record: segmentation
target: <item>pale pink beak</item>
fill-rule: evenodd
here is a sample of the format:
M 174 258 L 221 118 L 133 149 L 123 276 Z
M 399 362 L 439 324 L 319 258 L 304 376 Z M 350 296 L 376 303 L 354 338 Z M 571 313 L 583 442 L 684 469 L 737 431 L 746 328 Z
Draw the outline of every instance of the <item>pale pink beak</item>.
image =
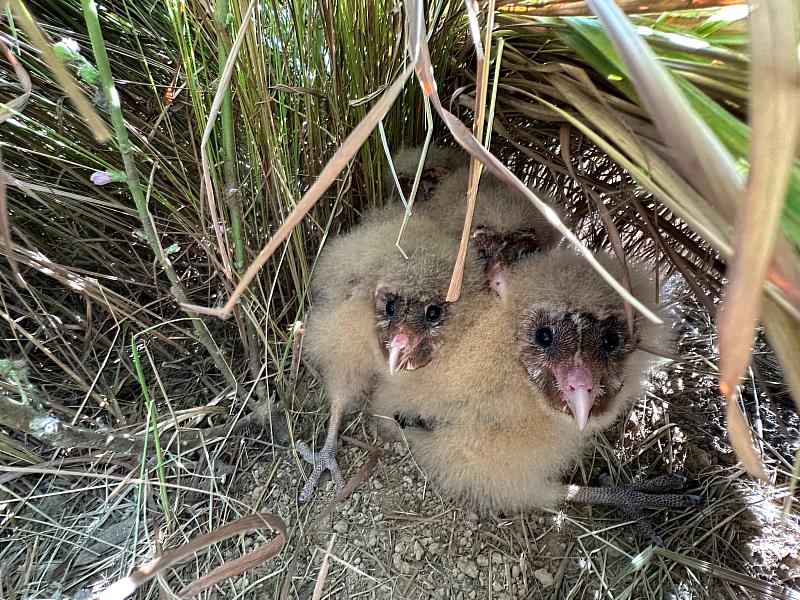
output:
M 410 346 L 410 341 L 408 336 L 404 333 L 396 333 L 393 337 L 390 343 L 389 362 L 389 371 L 391 376 L 394 376 L 399 369 L 402 368 L 401 360 L 401 356 Z
M 593 377 L 591 372 L 586 366 L 573 366 L 567 372 L 560 387 L 580 431 L 584 429 L 589 419 L 589 415 L 597 395 L 596 389 L 593 383 Z
M 507 286 L 508 274 L 506 270 L 497 265 L 493 265 L 488 272 L 490 287 L 501 300 L 504 300 L 507 294 Z

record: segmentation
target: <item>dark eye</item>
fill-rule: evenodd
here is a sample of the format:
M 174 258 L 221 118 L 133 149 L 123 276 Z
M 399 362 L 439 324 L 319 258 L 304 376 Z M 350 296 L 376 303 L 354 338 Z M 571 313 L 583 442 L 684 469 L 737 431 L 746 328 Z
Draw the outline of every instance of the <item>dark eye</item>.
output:
M 618 348 L 620 344 L 620 338 L 617 332 L 613 330 L 606 330 L 602 335 L 600 339 L 600 346 L 601 350 L 607 353 L 612 352 Z
M 488 251 L 484 248 L 479 248 L 477 252 L 478 254 L 479 259 L 483 261 L 488 261 L 490 257 Z
M 554 339 L 554 335 L 553 331 L 551 327 L 541 327 L 536 330 L 534 337 L 535 343 L 539 346 L 543 348 L 548 348 L 553 345 Z
M 442 308 L 436 305 L 429 305 L 426 309 L 425 316 L 427 321 L 431 322 L 435 322 L 439 320 L 442 314 Z
M 392 317 L 395 313 L 395 309 L 396 309 L 394 300 L 388 300 L 385 305 L 384 308 L 384 312 L 387 316 Z

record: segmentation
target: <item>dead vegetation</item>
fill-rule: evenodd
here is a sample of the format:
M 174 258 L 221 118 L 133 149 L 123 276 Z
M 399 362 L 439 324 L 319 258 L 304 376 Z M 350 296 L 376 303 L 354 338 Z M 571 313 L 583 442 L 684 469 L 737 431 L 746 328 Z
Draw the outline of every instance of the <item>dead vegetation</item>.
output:
M 276 3 L 232 1 L 170 3 L 16 2 L 4 2 L 0 198 L 0 598 L 92 597 L 134 569 L 232 523 L 249 531 L 191 554 L 191 562 L 161 572 L 137 594 L 169 597 L 220 565 L 241 573 L 202 592 L 207 597 L 312 597 L 319 582 L 322 597 L 518 598 L 557 597 L 797 597 L 800 573 L 798 508 L 791 500 L 797 479 L 797 413 L 788 390 L 798 387 L 800 172 L 796 166 L 797 14 L 790 1 L 774 3 L 785 12 L 754 11 L 749 25 L 768 45 L 749 44 L 744 5 L 629 17 L 640 35 L 630 34 L 605 2 L 500 3 L 488 29 L 486 3 L 470 14 L 462 2 L 430 2 L 424 15 L 432 69 L 416 80 L 406 65 L 405 47 L 423 48 L 413 3 Z M 695 474 L 707 503 L 701 511 L 667 515 L 658 523 L 667 549 L 645 552 L 610 515 L 574 510 L 528 515 L 477 515 L 438 496 L 401 445 L 383 444 L 366 416 L 351 422 L 346 434 L 380 449 L 380 462 L 370 474 L 371 449 L 349 445 L 344 460 L 357 491 L 325 512 L 331 493 L 306 506 L 296 502 L 305 469 L 293 443 L 322 431 L 323 415 L 314 373 L 304 366 L 296 326 L 309 302 L 308 285 L 318 247 L 388 195 L 382 176 L 387 148 L 421 142 L 427 134 L 481 152 L 456 122 L 488 122 L 486 145 L 514 174 L 553 193 L 564 203 L 583 243 L 654 260 L 680 280 L 673 290 L 682 317 L 679 360 L 656 378 L 648 395 L 585 459 L 572 477 L 584 483 L 603 467 L 619 480 L 673 470 Z M 718 387 L 720 353 L 729 384 L 746 372 L 740 394 L 729 385 L 728 419 L 743 418 L 735 444 L 752 472 L 764 471 L 768 484 L 747 476 L 732 450 Z M 771 346 L 758 337 L 755 360 L 746 368 L 753 320 L 760 314 Z M 727 339 L 713 324 L 721 302 L 730 303 Z M 228 305 L 231 318 L 223 321 L 182 305 L 220 309 Z M 248 518 L 259 512 L 281 517 L 263 527 Z M 327 575 L 320 576 L 322 557 L 335 531 Z M 430 90 L 434 76 L 441 104 L 423 98 Z M 682 8 L 682 2 L 657 2 L 660 11 Z M 470 33 L 470 15 L 479 23 L 480 41 Z M 638 39 L 645 39 L 655 57 L 639 52 Z M 233 562 L 248 553 L 259 565 Z M 360 131 L 365 143 L 345 143 Z

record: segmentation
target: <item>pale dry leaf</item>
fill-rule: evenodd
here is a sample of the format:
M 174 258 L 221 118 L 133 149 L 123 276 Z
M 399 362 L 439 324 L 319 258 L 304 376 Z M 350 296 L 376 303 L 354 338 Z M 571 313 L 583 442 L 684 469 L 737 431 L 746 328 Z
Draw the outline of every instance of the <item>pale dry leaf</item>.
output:
M 740 409 L 738 401 L 734 398 L 726 400 L 726 418 L 731 445 L 744 468 L 752 475 L 766 482 L 767 477 L 763 462 L 753 444 L 751 431 Z
M 763 285 L 772 259 L 794 159 L 800 122 L 800 106 L 798 84 L 800 73 L 796 51 L 797 43 L 796 16 L 793 0 L 775 0 L 769 3 L 760 3 L 750 12 L 750 37 L 760 43 L 750 45 L 752 57 L 751 79 L 752 103 L 749 113 L 751 122 L 750 168 L 744 199 L 736 217 L 735 254 L 730 267 L 728 284 L 724 294 L 718 323 L 720 354 L 720 388 L 728 402 L 730 416 L 736 388 L 750 361 L 752 347 L 763 301 Z M 751 454 L 747 457 L 736 451 L 745 464 L 756 465 L 757 459 L 749 443 L 749 432 L 742 433 L 748 439 L 734 439 L 734 423 L 728 422 L 733 446 Z M 758 465 L 755 472 L 748 469 L 754 475 L 763 475 L 763 465 Z
M 314 589 L 313 591 L 312 600 L 321 600 L 325 581 L 329 570 L 330 562 L 329 560 L 332 549 L 336 539 L 336 533 L 333 533 L 330 540 L 324 555 L 322 564 L 316 580 Z

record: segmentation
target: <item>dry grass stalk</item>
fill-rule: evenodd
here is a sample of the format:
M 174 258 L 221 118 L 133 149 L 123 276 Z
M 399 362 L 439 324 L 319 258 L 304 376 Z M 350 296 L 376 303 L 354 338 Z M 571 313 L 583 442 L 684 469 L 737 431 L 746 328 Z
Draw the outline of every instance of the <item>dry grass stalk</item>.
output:
M 193 304 L 218 307 L 231 289 L 227 266 L 253 260 L 271 239 L 271 257 L 262 256 L 263 278 L 254 271 L 233 321 L 205 323 L 226 367 L 215 366 L 201 348 L 191 322 L 174 302 L 170 281 L 139 234 L 143 223 L 123 185 L 90 183 L 89 174 L 113 175 L 122 163 L 116 150 L 98 145 L 38 49 L 23 29 L 5 28 L 2 38 L 32 80 L 25 110 L 3 122 L 3 156 L 8 184 L 5 260 L 0 260 L 0 352 L 25 360 L 45 410 L 82 427 L 158 437 L 162 450 L 158 464 L 107 460 L 72 449 L 49 461 L 49 449 L 14 429 L 0 431 L 0 483 L 11 496 L 0 561 L 14 565 L 11 582 L 18 595 L 53 595 L 47 575 L 74 587 L 124 575 L 158 548 L 170 549 L 288 494 L 280 504 L 311 540 L 290 532 L 296 550 L 289 568 L 257 569 L 268 585 L 282 579 L 285 593 L 312 582 L 302 568 L 318 520 L 310 510 L 294 506 L 286 482 L 298 475 L 287 444 L 260 431 L 251 393 L 260 401 L 275 398 L 289 409 L 281 417 L 295 437 L 313 416 L 304 401 L 316 391 L 302 367 L 290 326 L 303 318 L 316 252 L 325 239 L 353 225 L 364 209 L 382 202 L 383 143 L 369 132 L 338 175 L 324 165 L 403 70 L 405 17 L 390 0 L 370 4 L 258 3 L 252 20 L 243 21 L 252 1 L 232 0 L 225 6 L 186 1 L 180 11 L 128 2 L 99 11 L 128 132 L 158 240 Z M 584 245 L 593 251 L 621 246 L 627 260 L 656 260 L 663 272 L 680 271 L 692 287 L 679 306 L 697 332 L 677 372 L 691 406 L 716 380 L 712 313 L 735 245 L 725 199 L 704 197 L 666 142 L 609 41 L 595 19 L 545 19 L 499 10 L 491 41 L 502 44 L 485 132 L 492 132 L 490 153 L 469 134 L 479 83 L 462 0 L 416 4 L 431 33 L 427 46 L 412 42 L 422 85 L 404 86 L 382 120 L 388 149 L 424 138 L 423 94 L 458 95 L 441 114 L 456 137 L 496 172 L 504 163 L 514 175 L 561 200 Z M 785 388 L 771 362 L 764 379 L 743 387 L 744 404 L 776 491 L 761 502 L 762 488 L 730 464 L 712 465 L 708 509 L 664 523 L 664 542 L 679 555 L 655 555 L 639 571 L 625 571 L 638 551 L 621 529 L 593 516 L 563 513 L 558 522 L 579 532 L 558 570 L 555 593 L 659 596 L 687 584 L 700 598 L 765 583 L 754 579 L 776 576 L 743 561 L 738 550 L 747 535 L 737 527 L 751 504 L 769 510 L 797 474 L 786 447 L 773 447 L 765 398 L 783 408 Z M 734 160 L 747 164 L 748 65 L 744 20 L 713 21 L 714 13 L 692 12 L 665 17 L 631 17 L 641 35 Z M 678 430 L 682 400 L 665 409 L 657 389 L 640 404 L 617 444 L 602 445 L 596 457 L 622 481 L 633 471 L 677 467 L 688 453 L 684 436 L 699 444 L 721 427 L 712 397 L 705 406 L 703 432 Z M 768 334 L 795 385 L 800 261 L 797 257 L 797 174 L 792 172 L 764 306 Z M 65 36 L 86 47 L 87 34 L 79 2 L 29 1 L 46 38 Z M 486 521 L 487 540 L 498 554 L 534 557 L 542 551 L 535 522 Z M 377 556 L 375 569 L 361 568 L 357 574 L 379 588 L 431 592 L 419 578 L 397 584 L 399 573 Z M 232 203 L 219 202 L 211 215 L 209 181 L 215 198 L 226 198 L 233 188 L 243 209 L 238 234 Z M 345 542 L 330 568 L 330 580 L 342 581 L 337 568 L 355 572 Z M 321 171 L 330 181 L 329 191 L 300 206 Z M 265 487 L 243 507 L 238 485 L 254 479 Z M 209 124 L 219 94 L 232 98 L 231 114 Z M 179 577 L 210 572 L 209 556 L 201 554 Z M 434 525 L 461 512 L 423 513 L 413 518 Z M 537 585 L 521 560 L 521 582 L 534 594 Z M 8 82 L 20 80 L 8 60 L 0 66 Z M 796 525 L 796 506 L 788 508 L 787 539 Z M 738 579 L 717 565 L 736 565 L 746 576 Z M 382 500 L 365 485 L 361 503 Z M 674 564 L 684 564 L 686 580 L 675 581 Z M 693 295 L 710 311 L 688 310 Z M 0 380 L 1 392 L 18 394 L 16 386 Z M 766 350 L 759 339 L 755 361 L 765 361 Z M 138 370 L 131 357 L 133 344 L 143 359 Z M 242 45 L 220 60 L 240 33 Z M 81 94 L 92 96 L 93 87 L 80 80 Z M 38 556 L 57 557 L 52 571 Z M 20 286 L 11 258 L 29 286 Z M 230 369 L 235 387 L 220 374 Z M 594 464 L 575 476 L 585 480 Z M 56 519 L 51 506 L 66 506 Z

